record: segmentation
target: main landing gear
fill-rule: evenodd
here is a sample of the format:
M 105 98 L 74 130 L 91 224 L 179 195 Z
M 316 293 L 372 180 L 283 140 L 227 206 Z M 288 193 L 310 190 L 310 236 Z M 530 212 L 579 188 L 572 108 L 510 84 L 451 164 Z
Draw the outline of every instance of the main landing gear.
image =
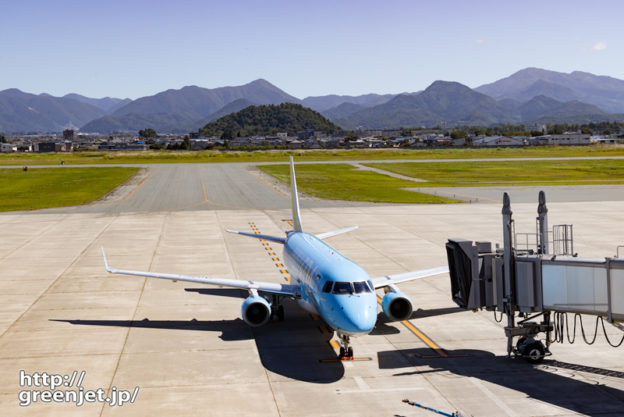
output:
M 281 303 L 281 297 L 277 296 L 278 295 L 273 295 L 272 305 L 271 310 L 271 320 L 278 321 L 284 321 L 285 314 L 284 311 L 284 307 Z
M 348 335 L 339 334 L 339 337 L 341 341 L 343 346 L 340 347 L 339 359 L 342 360 L 353 360 L 354 357 L 353 348 L 349 346 L 349 342 L 350 340 Z

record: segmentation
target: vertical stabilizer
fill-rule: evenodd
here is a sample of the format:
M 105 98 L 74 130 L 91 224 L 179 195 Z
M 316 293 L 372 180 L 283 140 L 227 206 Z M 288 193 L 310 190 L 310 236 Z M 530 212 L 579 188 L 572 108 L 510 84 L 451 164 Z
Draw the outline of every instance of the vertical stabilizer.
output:
M 290 156 L 290 171 L 291 193 L 291 198 L 292 210 L 293 222 L 294 230 L 298 232 L 302 232 L 302 228 L 301 224 L 300 215 L 299 202 L 295 174 L 294 165 L 294 161 L 292 156 Z

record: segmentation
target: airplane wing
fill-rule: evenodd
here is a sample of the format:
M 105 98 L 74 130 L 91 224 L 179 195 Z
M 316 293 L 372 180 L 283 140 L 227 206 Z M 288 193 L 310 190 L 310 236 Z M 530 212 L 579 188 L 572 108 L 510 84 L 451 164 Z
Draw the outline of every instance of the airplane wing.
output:
M 314 235 L 318 238 L 322 240 L 330 237 L 338 235 L 344 233 L 349 232 L 358 228 L 358 226 L 353 226 L 345 228 L 336 230 L 318 234 Z
M 423 278 L 448 272 L 449 270 L 448 266 L 439 267 L 430 269 L 413 271 L 405 273 L 390 275 L 385 276 L 381 277 L 372 278 L 371 280 L 375 289 L 383 287 L 389 285 L 417 279 Z
M 182 281 L 193 282 L 210 285 L 261 291 L 269 293 L 296 297 L 300 293 L 300 289 L 298 285 L 293 285 L 245 280 L 241 280 L 221 278 L 211 278 L 203 276 L 193 276 L 173 274 L 167 274 L 127 270 L 121 270 L 110 267 L 108 263 L 104 249 L 102 247 L 102 252 L 106 269 L 109 273 L 138 276 L 153 278 L 167 279 L 175 281 Z

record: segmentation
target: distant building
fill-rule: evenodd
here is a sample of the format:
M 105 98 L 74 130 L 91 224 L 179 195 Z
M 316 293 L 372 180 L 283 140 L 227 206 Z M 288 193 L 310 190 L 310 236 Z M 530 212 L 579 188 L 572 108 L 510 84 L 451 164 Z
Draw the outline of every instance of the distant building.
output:
M 8 143 L 0 143 L 0 152 L 4 153 L 17 152 L 17 145 L 12 144 Z
M 539 136 L 533 139 L 540 145 L 586 145 L 590 144 L 590 135 L 573 132 L 567 132 L 563 134 L 558 134 Z
M 35 143 L 35 152 L 43 153 L 52 152 L 56 152 L 57 150 L 56 143 L 54 142 L 38 142 L 40 143 Z
M 130 150 L 143 151 L 147 149 L 147 145 L 142 143 L 124 143 L 126 142 L 116 143 L 104 142 L 98 146 L 98 150 L 121 151 L 126 151 Z
M 512 146 L 521 146 L 527 144 L 524 137 L 517 137 L 495 136 L 480 136 L 472 139 L 473 146 L 489 146 L 493 147 Z
M 72 129 L 65 129 L 63 132 L 63 139 L 66 141 L 75 141 L 77 137 L 76 132 L 76 130 Z

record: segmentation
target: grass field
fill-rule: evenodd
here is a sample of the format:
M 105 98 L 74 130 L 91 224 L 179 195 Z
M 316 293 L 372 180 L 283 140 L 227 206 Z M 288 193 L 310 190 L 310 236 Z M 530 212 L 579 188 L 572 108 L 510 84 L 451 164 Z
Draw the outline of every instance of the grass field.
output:
M 419 183 L 418 187 L 492 186 L 499 185 L 567 185 L 594 184 L 624 184 L 624 160 L 606 160 L 535 161 L 473 162 L 433 163 L 369 163 L 365 165 L 404 175 L 429 181 L 424 183 Z
M 124 182 L 137 172 L 139 168 L 44 168 L 25 171 L 16 169 L 0 169 L 0 211 L 28 210 L 85 204 L 98 199 Z
M 56 165 L 63 161 L 68 164 L 96 164 L 161 163 L 258 162 L 285 162 L 291 154 L 299 161 L 356 160 L 428 159 L 504 158 L 557 157 L 602 156 L 624 156 L 624 145 L 596 145 L 592 146 L 560 147 L 554 146 L 543 147 L 476 149 L 472 148 L 440 149 L 365 149 L 343 150 L 300 150 L 284 151 L 280 150 L 260 151 L 169 151 L 103 152 L 48 153 L 40 154 L 14 153 L 0 155 L 0 165 Z
M 415 183 L 367 171 L 359 170 L 348 164 L 312 164 L 297 166 L 296 171 L 297 183 L 299 190 L 319 198 L 338 200 L 377 202 L 406 203 L 453 203 L 459 201 L 442 197 L 403 190 L 402 188 L 414 187 Z M 265 165 L 258 168 L 284 182 L 289 183 L 289 165 Z

